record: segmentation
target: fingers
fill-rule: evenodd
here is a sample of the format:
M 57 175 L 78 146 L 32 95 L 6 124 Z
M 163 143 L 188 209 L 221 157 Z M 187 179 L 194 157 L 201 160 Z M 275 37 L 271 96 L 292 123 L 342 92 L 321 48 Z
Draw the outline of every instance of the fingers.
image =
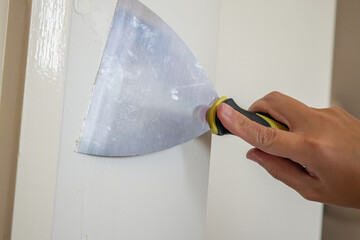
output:
M 290 97 L 278 92 L 273 92 L 253 103 L 249 110 L 251 111 L 267 113 L 279 121 L 287 125 L 291 132 L 295 128 L 300 124 L 304 124 L 304 122 L 308 121 L 308 113 L 310 109 L 304 104 Z
M 284 183 L 298 192 L 302 195 L 307 198 L 310 191 L 316 183 L 317 179 L 309 176 L 302 166 L 288 159 L 283 158 L 274 156 L 266 153 L 258 149 L 251 149 L 247 154 L 247 158 L 256 162 L 260 165 L 271 175 L 276 179 Z
M 303 139 L 300 135 L 293 133 L 263 126 L 249 119 L 226 104 L 222 104 L 218 107 L 217 114 L 224 127 L 250 144 L 270 154 L 286 158 L 292 159 L 302 165 L 307 165 L 307 159 L 303 155 L 302 143 Z

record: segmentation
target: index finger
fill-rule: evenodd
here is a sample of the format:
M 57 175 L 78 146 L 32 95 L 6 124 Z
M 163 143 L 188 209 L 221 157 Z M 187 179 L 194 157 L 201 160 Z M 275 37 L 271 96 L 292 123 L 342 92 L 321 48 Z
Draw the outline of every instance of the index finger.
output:
M 285 124 L 289 127 L 290 131 L 292 131 L 301 124 L 302 126 L 308 119 L 307 114 L 310 109 L 304 104 L 284 94 L 277 92 L 271 92 L 271 93 L 253 103 L 249 109 L 251 111 L 267 113 L 279 121 Z
M 307 166 L 307 158 L 304 156 L 302 147 L 303 145 L 303 138 L 298 134 L 273 128 L 263 126 L 249 119 L 226 104 L 221 104 L 218 108 L 217 113 L 218 117 L 223 125 L 231 132 L 255 147 L 267 153 L 285 158 L 289 158 L 298 163 L 304 166 Z

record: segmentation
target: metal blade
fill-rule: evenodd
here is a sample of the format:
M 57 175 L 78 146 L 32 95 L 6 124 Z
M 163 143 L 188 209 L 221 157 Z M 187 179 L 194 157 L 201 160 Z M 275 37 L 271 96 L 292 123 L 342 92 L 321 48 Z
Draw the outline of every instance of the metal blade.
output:
M 170 148 L 188 141 L 210 130 L 206 121 L 206 113 L 211 102 L 217 98 L 217 94 L 202 67 L 182 40 L 163 20 L 137 0 L 120 0 L 117 5 L 110 32 L 107 41 L 94 87 L 89 107 L 77 148 L 77 152 L 94 155 L 107 156 L 130 156 L 151 153 Z

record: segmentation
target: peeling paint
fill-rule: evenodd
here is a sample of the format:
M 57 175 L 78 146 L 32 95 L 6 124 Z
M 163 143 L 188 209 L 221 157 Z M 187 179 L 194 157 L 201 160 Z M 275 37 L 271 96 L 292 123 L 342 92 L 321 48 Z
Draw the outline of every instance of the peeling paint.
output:
M 102 45 L 105 43 L 108 31 L 109 31 L 112 15 L 106 14 L 106 11 L 104 11 L 102 1 L 98 0 L 74 0 L 74 10 L 76 14 L 81 16 L 83 20 L 89 28 L 94 34 L 94 40 Z M 115 4 L 114 7 L 115 10 Z

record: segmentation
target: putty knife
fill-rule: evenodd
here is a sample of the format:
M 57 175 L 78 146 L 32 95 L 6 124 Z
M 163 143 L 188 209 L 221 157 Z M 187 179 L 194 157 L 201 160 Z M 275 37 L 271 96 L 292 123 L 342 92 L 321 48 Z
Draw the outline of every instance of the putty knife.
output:
M 106 156 L 131 156 L 145 154 L 160 151 L 181 144 L 199 136 L 210 130 L 214 133 L 220 135 L 228 133 L 216 116 L 216 111 L 219 104 L 223 101 L 251 119 L 265 126 L 283 128 L 283 125 L 264 115 L 244 110 L 237 106 L 233 100 L 224 97 L 219 98 L 214 88 L 200 64 L 186 45 L 179 37 L 163 20 L 137 0 L 119 0 L 116 9 L 94 86 L 91 99 L 78 143 L 77 152 L 93 155 Z

